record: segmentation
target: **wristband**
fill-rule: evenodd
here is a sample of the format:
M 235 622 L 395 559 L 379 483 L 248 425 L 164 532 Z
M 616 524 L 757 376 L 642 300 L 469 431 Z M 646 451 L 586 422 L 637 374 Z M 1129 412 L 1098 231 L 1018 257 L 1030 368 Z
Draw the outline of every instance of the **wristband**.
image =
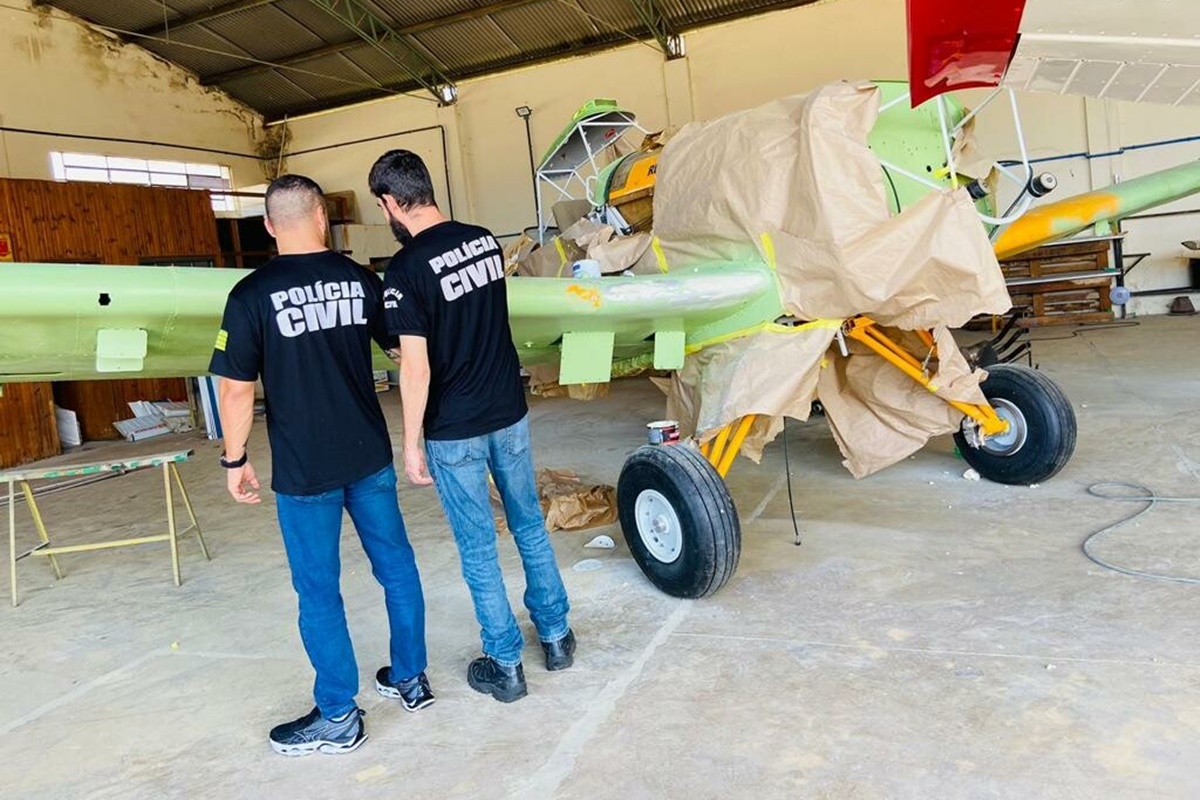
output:
M 223 453 L 220 459 L 221 466 L 227 469 L 235 469 L 244 466 L 248 460 L 248 451 L 244 451 L 243 456 L 235 461 L 228 461 Z

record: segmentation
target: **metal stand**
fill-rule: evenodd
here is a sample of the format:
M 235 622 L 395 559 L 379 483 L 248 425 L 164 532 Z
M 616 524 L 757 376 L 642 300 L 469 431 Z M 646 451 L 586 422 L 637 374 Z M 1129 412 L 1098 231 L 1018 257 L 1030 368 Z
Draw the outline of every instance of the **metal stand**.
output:
M 173 580 L 176 586 L 182 585 L 178 548 L 179 537 L 193 531 L 206 561 L 211 559 L 189 496 L 177 468 L 177 461 L 186 459 L 189 452 L 150 457 L 136 462 L 87 465 L 22 473 L 11 473 L 3 478 L 8 484 L 9 549 L 10 561 L 11 604 L 18 606 L 17 562 L 30 556 L 43 556 L 48 558 L 57 579 L 62 580 L 63 574 L 55 556 L 60 554 L 83 552 L 168 541 L 171 555 Z M 52 546 L 48 533 L 29 480 L 40 477 L 65 477 L 75 474 L 88 474 L 107 471 L 134 470 L 150 466 L 161 466 L 167 514 L 167 533 L 112 541 L 60 546 Z M 40 540 L 38 545 L 18 555 L 16 546 L 15 487 L 19 483 Z M 177 485 L 190 521 L 189 526 L 181 530 L 177 528 L 174 491 Z

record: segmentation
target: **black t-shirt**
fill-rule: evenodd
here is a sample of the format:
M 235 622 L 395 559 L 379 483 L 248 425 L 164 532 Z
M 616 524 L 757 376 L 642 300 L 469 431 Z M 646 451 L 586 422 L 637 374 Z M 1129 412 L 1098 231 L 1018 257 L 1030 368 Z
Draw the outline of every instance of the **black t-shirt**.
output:
M 382 315 L 382 284 L 378 276 L 342 255 L 328 251 L 312 254 L 279 256 L 237 283 L 230 293 L 209 370 L 216 375 L 249 382 L 261 376 L 266 399 L 268 432 L 272 453 L 272 488 L 278 493 L 296 495 L 319 494 L 369 476 L 392 463 L 392 449 L 384 417 L 374 388 L 371 348 L 372 338 L 385 349 L 396 341 L 385 333 Z
M 389 334 L 426 337 L 432 375 L 424 424 L 425 438 L 432 440 L 466 439 L 490 433 L 519 422 L 527 412 L 519 362 L 509 326 L 503 252 L 493 236 L 485 229 L 449 220 L 422 231 L 391 260 L 384 279 L 384 312 Z

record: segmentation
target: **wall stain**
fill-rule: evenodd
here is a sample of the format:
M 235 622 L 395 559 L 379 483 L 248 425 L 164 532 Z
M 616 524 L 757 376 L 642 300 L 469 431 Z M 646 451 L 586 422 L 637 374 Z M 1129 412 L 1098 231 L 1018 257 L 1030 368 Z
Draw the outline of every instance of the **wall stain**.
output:
M 156 91 L 166 97 L 184 95 L 186 100 L 171 103 L 172 107 L 186 114 L 213 112 L 233 117 L 246 130 L 246 158 L 256 158 L 264 136 L 262 115 L 215 87 L 204 86 L 196 75 L 150 51 L 122 41 L 119 37 L 94 26 L 79 22 L 47 6 L 37 6 L 34 11 L 34 32 L 26 36 L 17 36 L 9 39 L 16 50 L 28 51 L 31 62 L 37 64 L 49 59 L 49 53 L 54 47 L 56 26 L 66 24 L 77 38 L 76 56 L 91 82 L 99 89 L 114 83 L 123 84 L 147 83 L 147 91 Z

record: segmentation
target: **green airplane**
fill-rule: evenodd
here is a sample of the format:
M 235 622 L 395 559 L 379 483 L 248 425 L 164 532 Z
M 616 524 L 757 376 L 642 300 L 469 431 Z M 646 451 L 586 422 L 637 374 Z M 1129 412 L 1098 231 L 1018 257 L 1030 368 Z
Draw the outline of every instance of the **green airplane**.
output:
M 0 383 L 200 375 L 206 372 L 227 294 L 246 270 L 0 263 Z M 753 258 L 742 261 L 692 264 L 660 274 L 594 279 L 520 277 L 508 281 L 509 311 L 514 340 L 524 365 L 559 364 L 562 384 L 599 383 L 647 369 L 679 370 L 689 355 L 773 323 L 789 322 L 772 266 Z M 628 459 L 618 483 L 621 525 L 633 556 L 653 583 L 675 596 L 696 597 L 712 594 L 732 576 L 741 546 L 736 508 L 723 480 L 755 421 L 749 416 L 698 437 L 694 444 L 643 447 Z M 1068 462 L 1075 444 L 1075 420 L 1069 401 L 1049 379 L 1033 370 L 1005 364 L 991 368 L 982 388 L 989 402 L 978 404 L 949 401 L 964 419 L 956 438 L 964 458 L 987 479 L 1029 485 L 1050 478 Z M 947 162 L 950 130 L 967 120 L 966 110 L 947 98 L 911 110 L 902 84 L 880 84 L 884 103 L 870 142 L 874 154 L 900 178 L 889 175 L 892 211 L 901 211 L 931 191 L 959 184 L 953 169 L 925 175 L 925 164 Z M 1009 223 L 995 242 L 1007 255 L 1062 238 L 1096 223 L 1119 218 L 1200 190 L 1200 166 L 1194 164 L 1037 209 L 1024 218 L 995 217 L 980 193 L 980 216 L 993 223 Z M 927 349 L 912 353 L 865 316 L 819 323 L 837 329 L 839 341 L 863 345 L 917 383 L 933 390 L 925 365 L 935 346 L 931 332 L 918 332 Z M 580 112 L 542 161 L 541 173 L 565 162 L 575 172 L 582 159 L 595 156 L 580 132 L 597 119 L 610 124 L 619 107 L 593 104 Z M 599 207 L 621 192 L 616 164 L 592 200 Z M 1053 182 L 1033 176 L 1026 162 L 1022 197 L 1041 192 Z M 380 370 L 392 365 L 378 353 Z

